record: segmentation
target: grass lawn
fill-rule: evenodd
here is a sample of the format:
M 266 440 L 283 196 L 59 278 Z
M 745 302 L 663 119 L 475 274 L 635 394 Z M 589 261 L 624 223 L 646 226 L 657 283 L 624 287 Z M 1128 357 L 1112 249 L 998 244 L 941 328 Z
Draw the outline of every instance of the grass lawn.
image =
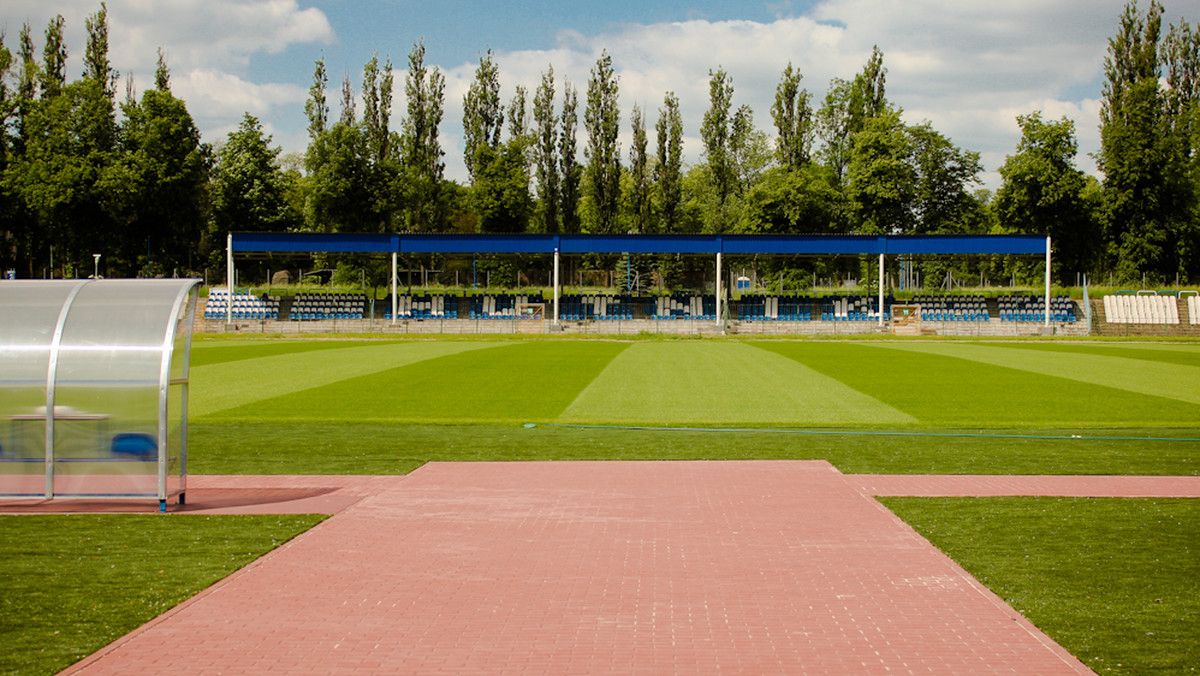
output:
M 186 599 L 318 523 L 322 516 L 217 516 L 97 515 L 87 516 L 0 516 L 0 570 L 4 570 L 0 608 L 0 674 L 54 674 Z
M 1191 674 L 1200 666 L 1200 594 L 1196 593 L 1200 572 L 1200 501 L 1149 499 L 978 498 L 884 498 L 882 502 L 1060 644 L 1099 674 Z
M 1200 344 L 908 341 L 438 339 L 434 340 L 204 339 L 194 344 L 191 375 L 189 471 L 198 474 L 400 474 L 435 460 L 827 459 L 845 473 L 1112 474 L 1200 475 Z M 888 499 L 889 505 L 935 541 L 953 528 L 976 528 L 964 549 L 947 537 L 947 551 L 1056 637 L 1061 625 L 1098 636 L 1132 631 L 1122 618 L 1144 613 L 1144 597 L 1118 594 L 1096 613 L 1069 600 L 1038 603 L 1069 591 L 1055 576 L 1024 574 L 1025 592 L 998 587 L 1005 570 L 1034 570 L 1026 555 L 1080 584 L 1123 579 L 1126 587 L 1164 590 L 1131 643 L 1106 639 L 1100 667 L 1087 655 L 1094 643 L 1063 643 L 1101 673 L 1118 662 L 1146 666 L 1197 663 L 1195 631 L 1180 641 L 1177 621 L 1159 611 L 1173 609 L 1197 627 L 1196 605 L 1168 600 L 1195 586 L 1197 552 L 1179 554 L 1180 537 L 1197 541 L 1197 501 L 939 501 Z M 77 558 L 109 562 L 109 553 L 134 546 L 144 523 L 164 530 L 153 537 L 188 543 L 188 557 L 145 557 L 150 581 L 200 560 L 208 579 L 176 587 L 172 604 L 311 524 L 280 518 L 278 532 L 261 523 L 229 521 L 203 527 L 201 518 L 110 517 L 103 530 L 71 517 L 12 517 L 48 534 L 45 551 L 28 554 L 21 538 L 0 529 L 0 566 L 23 556 L 38 556 L 42 572 L 62 569 L 56 580 L 105 579 L 98 573 L 76 573 Z M 88 648 L 53 634 L 65 620 L 29 621 L 29 646 L 65 645 L 73 660 L 123 632 L 102 618 Z M 50 585 L 68 604 L 124 608 L 125 590 L 101 586 Z M 250 558 L 234 560 L 226 550 L 209 550 L 207 542 L 245 537 L 262 544 L 233 547 Z M 1122 578 L 1079 553 L 1116 551 Z M 21 595 L 8 577 L 0 585 L 0 602 Z M 0 617 L 6 647 L 18 625 Z M 1177 563 L 1144 566 L 1156 553 Z M 1148 514 L 1180 526 L 1155 528 Z M 190 528 L 225 529 L 211 538 Z M 147 618 L 163 610 L 145 600 Z M 101 545 L 94 544 L 98 531 L 111 534 Z M 741 431 L 676 430 L 667 426 Z

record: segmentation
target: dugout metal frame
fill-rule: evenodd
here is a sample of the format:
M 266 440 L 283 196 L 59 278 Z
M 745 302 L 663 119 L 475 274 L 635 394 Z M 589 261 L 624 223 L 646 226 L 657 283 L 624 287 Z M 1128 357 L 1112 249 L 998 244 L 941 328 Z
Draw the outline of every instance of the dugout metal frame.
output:
M 553 254 L 553 324 L 560 324 L 560 254 L 677 254 L 715 256 L 717 317 L 718 328 L 723 327 L 722 255 L 879 255 L 879 307 L 884 307 L 884 261 L 888 255 L 1045 255 L 1045 328 L 1050 328 L 1051 261 L 1051 237 L 1035 235 L 619 235 L 419 234 L 232 233 L 227 236 L 227 288 L 234 289 L 234 253 L 366 253 L 391 254 L 392 322 L 397 320 L 397 257 L 403 253 L 483 254 Z M 226 308 L 226 324 L 232 323 L 232 309 Z M 878 324 L 885 323 L 881 312 Z
M 162 512 L 171 498 L 185 503 L 190 346 L 201 279 L 127 279 L 123 280 L 0 280 L 0 411 L 0 496 L 10 498 L 157 499 Z

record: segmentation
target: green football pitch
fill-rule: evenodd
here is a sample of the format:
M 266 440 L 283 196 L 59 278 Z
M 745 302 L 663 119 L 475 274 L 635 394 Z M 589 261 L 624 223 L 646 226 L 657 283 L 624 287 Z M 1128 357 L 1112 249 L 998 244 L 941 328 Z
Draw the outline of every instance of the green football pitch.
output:
M 1083 473 L 1195 474 L 1200 420 L 1200 346 L 1185 344 L 1125 344 L 916 341 L 552 340 L 413 340 L 397 341 L 220 339 L 197 341 L 192 352 L 190 469 L 197 473 L 399 473 L 430 460 L 531 459 L 825 458 L 846 472 Z
M 390 340 L 228 338 L 200 337 L 193 346 L 189 406 L 189 472 L 197 474 L 389 474 L 409 472 L 427 461 L 497 460 L 821 458 L 848 473 L 1138 474 L 1197 475 L 1200 469 L 1200 344 L 1046 342 L 698 340 Z M 1102 673 L 1183 673 L 1197 662 L 1199 598 L 1195 593 L 1200 512 L 1196 500 L 891 499 L 886 504 L 1093 668 Z M 0 566 L 11 573 L 0 588 L 0 642 L 31 647 L 0 654 L 0 672 L 54 673 L 199 589 L 311 524 L 297 520 L 224 517 L 153 522 L 169 532 L 143 538 L 135 517 L 111 516 L 99 527 L 78 517 L 0 518 Z M 213 552 L 190 550 L 166 581 L 158 538 L 211 544 Z M 149 594 L 135 599 L 96 573 L 97 565 Z M 93 580 L 95 584 L 47 585 L 46 580 Z M 119 562 L 102 552 L 124 552 Z

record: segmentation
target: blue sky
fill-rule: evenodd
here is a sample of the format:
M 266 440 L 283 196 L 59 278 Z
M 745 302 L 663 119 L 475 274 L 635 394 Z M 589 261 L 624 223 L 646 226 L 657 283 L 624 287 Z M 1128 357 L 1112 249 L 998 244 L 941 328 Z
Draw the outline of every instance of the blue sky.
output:
M 733 77 L 735 105 L 751 105 L 757 126 L 771 133 L 770 107 L 779 74 L 790 60 L 805 76 L 804 85 L 819 101 L 833 77 L 852 78 L 877 44 L 885 52 L 888 97 L 912 124 L 927 121 L 962 147 L 980 152 L 985 169 L 983 187 L 999 187 L 997 170 L 1020 138 L 1015 116 L 1041 109 L 1047 118 L 1075 120 L 1082 168 L 1093 171 L 1104 54 L 1125 0 L 809 0 L 769 2 L 633 2 L 425 0 L 108 0 L 112 62 L 137 88 L 152 82 L 157 49 L 162 46 L 172 71 L 172 90 L 186 101 L 207 142 L 219 143 L 247 111 L 259 118 L 285 152 L 302 152 L 306 144 L 303 108 L 316 58 L 325 57 L 330 75 L 330 99 L 336 109 L 341 78 L 348 74 L 357 88 L 363 65 L 374 51 L 393 61 L 398 79 L 393 124 L 404 118 L 403 69 L 415 40 L 425 38 L 427 65 L 439 67 L 447 77 L 446 117 L 442 129 L 448 177 L 465 181 L 461 152 L 461 102 L 481 53 L 494 50 L 506 100 L 520 83 L 533 90 L 546 67 L 585 90 L 589 70 L 603 49 L 611 54 L 620 80 L 623 121 L 635 103 L 645 109 L 651 129 L 666 91 L 679 95 L 685 123 L 685 154 L 690 162 L 700 162 L 699 124 L 707 104 L 708 70 L 723 67 Z M 98 10 L 99 1 L 5 0 L 0 10 L 6 45 L 13 50 L 22 24 L 31 24 L 39 52 L 46 23 L 55 12 L 64 14 L 71 57 L 69 78 L 79 77 L 84 40 L 84 18 Z M 1200 20 L 1194 0 L 1164 0 L 1167 21 Z

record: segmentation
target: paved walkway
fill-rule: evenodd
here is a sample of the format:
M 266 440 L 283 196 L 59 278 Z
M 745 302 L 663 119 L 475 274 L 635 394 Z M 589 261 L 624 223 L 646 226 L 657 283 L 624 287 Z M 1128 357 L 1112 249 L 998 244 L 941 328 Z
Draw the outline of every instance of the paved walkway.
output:
M 730 461 L 712 462 L 431 463 L 404 477 L 191 477 L 187 511 L 337 511 L 334 517 L 71 668 L 69 674 L 163 673 L 612 674 L 848 674 L 1075 674 L 1091 672 L 878 503 L 872 494 L 1078 494 L 1102 487 L 1102 494 L 1200 495 L 1200 477 L 1150 479 L 1138 477 L 902 477 L 843 475 L 823 461 Z

